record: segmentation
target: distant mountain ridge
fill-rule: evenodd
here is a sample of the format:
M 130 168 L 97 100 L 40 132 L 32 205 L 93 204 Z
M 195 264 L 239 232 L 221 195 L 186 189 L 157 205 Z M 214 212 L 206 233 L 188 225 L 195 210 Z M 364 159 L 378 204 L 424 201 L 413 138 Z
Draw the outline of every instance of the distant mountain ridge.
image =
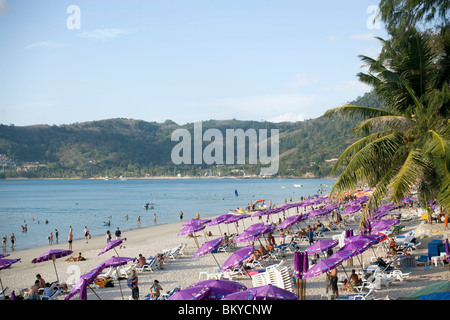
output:
M 259 173 L 259 165 L 174 165 L 171 159 L 171 152 L 177 142 L 171 141 L 171 136 L 175 129 L 187 129 L 192 134 L 194 123 L 179 125 L 169 119 L 161 123 L 130 119 L 117 118 L 56 126 L 42 125 L 22 126 L 0 125 L 0 154 L 16 164 L 16 168 L 5 164 L 0 172 L 0 178 L 15 178 L 19 177 L 40 178 L 80 178 L 112 176 L 134 177 L 155 176 L 191 176 L 218 175 L 223 176 L 241 174 L 251 175 Z M 323 177 L 329 175 L 333 159 L 338 157 L 346 147 L 356 139 L 351 132 L 359 121 L 336 118 L 327 119 L 322 117 L 299 122 L 288 122 L 278 123 L 235 120 L 211 120 L 202 122 L 203 131 L 212 128 L 217 129 L 224 133 L 226 129 L 256 129 L 279 129 L 280 136 L 279 141 L 280 164 L 278 175 L 297 177 Z M 373 93 L 368 93 L 350 103 L 367 106 L 380 105 Z M 25 167 L 25 163 L 36 163 L 34 167 Z

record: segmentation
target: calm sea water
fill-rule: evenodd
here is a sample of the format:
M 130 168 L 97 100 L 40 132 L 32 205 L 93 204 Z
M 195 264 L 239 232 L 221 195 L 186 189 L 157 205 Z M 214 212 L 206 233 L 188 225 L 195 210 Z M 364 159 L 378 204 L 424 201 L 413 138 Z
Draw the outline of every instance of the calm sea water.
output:
M 107 230 L 115 231 L 118 226 L 123 231 L 138 228 L 138 217 L 141 217 L 140 227 L 147 227 L 155 225 L 154 214 L 156 214 L 156 224 L 165 224 L 179 221 L 179 212 L 183 211 L 185 221 L 196 216 L 197 212 L 204 218 L 229 212 L 239 207 L 244 208 L 250 203 L 260 198 L 265 199 L 267 205 L 271 199 L 274 204 L 284 203 L 285 198 L 299 201 L 301 196 L 315 195 L 323 187 L 323 195 L 330 191 L 335 180 L 323 179 L 306 180 L 300 179 L 177 179 L 129 179 L 121 180 L 0 180 L 0 235 L 8 237 L 6 252 L 10 252 L 9 237 L 14 232 L 16 237 L 15 248 L 17 250 L 48 245 L 48 235 L 58 229 L 60 243 L 67 243 L 68 228 L 72 226 L 75 240 L 83 238 L 83 230 L 86 225 L 93 236 L 105 234 Z M 142 206 L 148 202 L 154 203 L 154 209 L 146 210 Z M 21 232 L 21 226 L 27 224 L 27 232 Z M 110 226 L 104 226 L 105 221 L 110 221 Z M 294 184 L 301 184 L 303 187 L 295 187 Z M 128 214 L 128 220 L 124 217 Z

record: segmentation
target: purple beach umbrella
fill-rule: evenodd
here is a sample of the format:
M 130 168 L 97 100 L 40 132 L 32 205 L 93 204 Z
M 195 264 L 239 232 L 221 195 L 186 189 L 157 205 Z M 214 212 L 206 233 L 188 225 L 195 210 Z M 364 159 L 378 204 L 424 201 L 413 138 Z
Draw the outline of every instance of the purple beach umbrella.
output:
M 359 254 L 367 250 L 370 246 L 370 241 L 358 240 L 360 241 L 353 241 L 346 244 L 342 247 L 341 248 L 340 250 L 344 251 L 351 250 L 355 251 L 355 255 Z
M 99 266 L 100 268 L 104 268 L 111 267 L 116 268 L 116 272 L 118 275 L 117 268 L 119 266 L 126 265 L 128 262 L 137 260 L 135 258 L 121 257 L 117 257 L 113 256 L 113 257 L 105 261 L 101 264 Z M 122 300 L 124 299 L 120 282 L 120 277 L 118 277 L 118 279 Z
M 74 296 L 79 293 L 79 300 L 87 300 L 87 290 L 88 286 L 96 295 L 100 299 L 93 289 L 91 288 L 90 288 L 90 284 L 94 282 L 95 278 L 100 274 L 103 269 L 102 265 L 98 266 L 92 270 L 82 275 L 78 281 L 73 287 L 71 291 L 64 299 L 67 300 L 71 299 Z
M 191 287 L 214 287 L 226 289 L 232 291 L 240 291 L 245 290 L 248 288 L 246 286 L 238 282 L 230 280 L 225 280 L 209 279 L 211 280 L 206 280 L 198 282 L 190 286 Z
M 343 250 L 341 249 L 337 251 L 330 256 L 329 259 L 340 259 L 343 261 L 345 261 L 349 259 L 354 257 L 357 253 L 356 250 Z
M 248 231 L 245 231 L 240 234 L 233 239 L 234 244 L 235 243 L 242 242 L 248 242 L 256 240 L 259 236 L 259 234 L 258 230 L 252 232 L 252 230 Z
M 226 296 L 221 300 L 298 300 L 299 296 L 289 291 L 273 285 L 269 284 L 268 285 L 260 286 L 251 288 L 244 291 L 233 293 Z
M 54 249 L 46 252 L 38 257 L 33 259 L 31 263 L 40 263 L 45 261 L 52 260 L 53 262 L 54 267 L 58 282 L 59 282 L 59 278 L 56 267 L 55 260 L 62 257 L 72 254 L 74 252 L 71 250 L 58 249 Z
M 320 240 L 311 245 L 307 248 L 306 247 L 305 251 L 308 255 L 312 255 L 317 253 L 326 251 L 336 246 L 339 242 L 338 240 L 327 239 L 325 240 Z
M 253 253 L 254 249 L 255 248 L 251 245 L 242 248 L 232 254 L 225 262 L 222 266 L 221 269 L 222 272 L 232 268 L 236 268 L 246 259 Z
M 384 235 L 372 234 L 368 234 L 366 235 L 356 235 L 349 237 L 345 238 L 344 241 L 346 243 L 350 243 L 356 241 L 369 241 L 371 244 L 372 245 L 379 243 L 384 237 Z
M 300 222 L 302 218 L 302 216 L 300 215 L 294 215 L 287 218 L 282 222 L 278 225 L 277 229 L 279 230 L 283 229 L 288 228 Z
M 99 256 L 112 249 L 116 252 L 117 256 L 119 256 L 119 255 L 116 250 L 115 247 L 121 244 L 122 242 L 127 240 L 126 238 L 122 238 L 122 239 L 111 240 L 101 251 L 98 255 Z
M 197 251 L 194 255 L 193 257 L 195 258 L 199 257 L 208 253 L 212 253 L 211 254 L 219 267 L 220 267 L 220 265 L 212 252 L 220 246 L 222 242 L 222 237 L 219 237 L 219 238 L 205 242 Z
M 167 299 L 170 300 L 205 300 L 203 299 L 207 296 L 209 289 L 210 288 L 202 287 L 188 287 L 190 288 L 183 289 L 177 292 Z
M 344 213 L 348 214 L 352 214 L 359 211 L 361 208 L 362 207 L 358 204 L 356 205 L 352 205 L 348 207 L 344 210 Z
M 343 260 L 344 259 L 336 257 L 334 258 L 330 257 L 328 258 L 320 261 L 314 265 L 303 275 L 303 279 L 316 277 L 326 272 L 335 268 L 341 264 Z
M 393 226 L 399 223 L 401 221 L 398 219 L 386 219 L 384 220 L 380 220 L 374 221 L 371 225 L 372 233 L 375 232 L 387 230 Z
M 193 218 L 186 221 L 182 224 L 183 226 L 200 225 L 209 223 L 212 220 L 208 219 L 201 219 Z
M 6 269 L 10 267 L 11 265 L 20 261 L 20 257 L 19 259 L 0 259 L 0 270 Z M 3 284 L 0 277 L 0 284 L 3 292 L 4 289 Z M 7 257 L 9 255 L 8 253 Z

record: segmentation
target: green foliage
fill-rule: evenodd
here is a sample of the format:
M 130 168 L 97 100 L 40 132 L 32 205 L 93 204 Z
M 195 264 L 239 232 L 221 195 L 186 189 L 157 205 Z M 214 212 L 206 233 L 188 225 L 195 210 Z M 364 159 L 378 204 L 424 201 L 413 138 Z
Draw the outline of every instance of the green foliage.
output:
M 29 171 L 10 169 L 3 169 L 0 178 L 29 177 L 57 178 L 115 176 L 142 177 L 146 175 L 155 176 L 175 176 L 179 174 L 186 176 L 198 176 L 207 173 L 226 175 L 234 174 L 233 169 L 243 170 L 247 174 L 260 174 L 260 165 L 176 165 L 172 164 L 171 155 L 172 148 L 178 143 L 170 141 L 173 130 L 182 128 L 187 129 L 193 137 L 193 124 L 179 125 L 170 120 L 160 123 L 128 119 L 109 119 L 105 120 L 57 126 L 27 126 L 23 127 L 0 125 L 0 154 L 5 154 L 20 166 L 27 162 L 38 162 L 42 165 Z M 225 135 L 225 129 L 267 129 L 270 136 L 270 129 L 280 129 L 280 168 L 278 174 L 282 176 L 302 177 L 306 174 L 316 177 L 330 176 L 332 164 L 325 161 L 339 156 L 356 138 L 352 133 L 352 128 L 357 124 L 357 120 L 349 122 L 337 117 L 326 118 L 322 117 L 301 122 L 272 123 L 268 122 L 229 120 L 220 121 L 212 120 L 202 122 L 203 131 L 212 128 L 218 129 Z M 379 100 L 371 93 L 359 98 L 351 104 L 379 106 Z

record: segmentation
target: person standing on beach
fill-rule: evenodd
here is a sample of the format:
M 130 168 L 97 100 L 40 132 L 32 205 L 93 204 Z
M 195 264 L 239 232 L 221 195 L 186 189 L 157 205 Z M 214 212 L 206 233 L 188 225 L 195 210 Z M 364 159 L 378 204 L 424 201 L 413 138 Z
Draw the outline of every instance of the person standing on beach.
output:
M 107 230 L 106 235 L 106 239 L 107 245 L 112 239 L 112 235 L 110 231 L 111 230 Z
M 121 234 L 121 232 L 118 226 L 115 232 L 115 234 L 116 240 L 120 238 Z
M 183 220 L 183 213 L 184 212 L 180 211 L 180 220 Z
M 336 297 L 339 299 L 338 280 L 338 272 L 336 268 L 335 268 L 327 272 L 327 276 L 331 277 L 330 278 L 330 282 L 331 288 Z
M 8 235 L 4 235 L 2 238 L 2 246 L 4 250 L 6 248 L 7 236 Z
M 84 234 L 86 242 L 87 244 L 88 242 L 89 235 L 89 231 L 86 225 L 84 229 Z
M 154 221 L 155 225 L 156 223 L 157 218 L 156 213 L 154 213 Z
M 68 239 L 68 249 L 71 250 L 72 250 L 73 235 L 72 232 L 69 232 Z
M 134 300 L 138 300 L 139 298 L 138 278 L 136 275 L 136 271 L 134 270 L 132 270 L 132 275 L 128 278 L 127 283 L 128 287 L 130 287 L 132 291 L 132 299 Z
M 13 250 L 14 246 L 14 243 L 16 238 L 13 232 L 11 236 L 10 237 L 11 247 Z
M 59 231 L 56 229 L 55 228 L 55 233 L 56 243 L 58 243 L 59 237 Z

